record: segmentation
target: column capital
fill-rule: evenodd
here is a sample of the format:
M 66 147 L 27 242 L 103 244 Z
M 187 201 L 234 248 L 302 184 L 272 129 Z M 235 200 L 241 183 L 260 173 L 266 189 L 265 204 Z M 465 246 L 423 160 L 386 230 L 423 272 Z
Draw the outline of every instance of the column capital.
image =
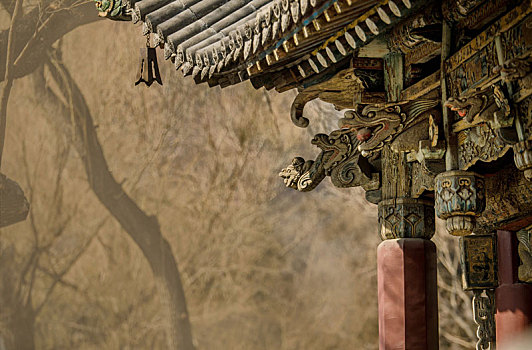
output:
M 379 234 L 383 240 L 401 238 L 422 238 L 429 239 L 435 234 L 435 224 L 434 203 L 432 200 L 417 198 L 398 198 L 380 201 L 378 205 Z
M 447 231 L 452 235 L 461 236 L 471 234 L 475 226 L 475 218 L 481 214 L 485 208 L 485 186 L 483 177 L 473 172 L 458 170 L 451 170 L 437 175 L 435 179 L 435 204 L 436 214 L 440 218 L 446 220 Z

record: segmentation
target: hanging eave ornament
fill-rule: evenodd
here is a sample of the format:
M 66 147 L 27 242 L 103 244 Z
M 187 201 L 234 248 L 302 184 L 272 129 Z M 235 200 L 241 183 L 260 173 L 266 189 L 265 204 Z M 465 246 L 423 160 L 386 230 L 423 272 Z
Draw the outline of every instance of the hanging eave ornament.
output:
M 462 278 L 464 290 L 472 291 L 474 295 L 472 301 L 474 321 L 478 324 L 477 333 L 478 340 L 476 346 L 476 350 L 482 350 L 493 349 L 493 344 L 495 344 L 495 322 L 494 318 L 495 312 L 495 289 L 498 285 L 497 243 L 495 235 L 469 235 L 460 238 Z

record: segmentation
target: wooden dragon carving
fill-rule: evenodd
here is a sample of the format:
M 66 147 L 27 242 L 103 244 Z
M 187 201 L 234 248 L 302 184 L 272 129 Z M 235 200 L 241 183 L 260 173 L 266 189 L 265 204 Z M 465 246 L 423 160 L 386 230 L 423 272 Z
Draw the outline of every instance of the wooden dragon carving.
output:
M 339 126 L 344 130 L 350 130 L 356 133 L 358 138 L 361 142 L 358 148 L 365 156 L 380 150 L 385 142 L 391 142 L 404 132 L 423 121 L 427 122 L 425 129 L 428 133 L 428 121 L 429 115 L 438 113 L 432 110 L 439 104 L 437 100 L 417 100 L 417 101 L 387 104 L 366 105 L 360 113 L 356 109 L 345 113 L 345 118 L 340 119 Z
M 279 173 L 279 176 L 283 178 L 286 186 L 304 192 L 312 190 L 327 176 L 330 176 L 334 185 L 338 187 L 350 187 L 370 185 L 378 186 L 378 179 L 375 185 L 375 177 L 371 171 L 371 166 L 366 158 L 361 155 L 356 148 L 360 141 L 356 139 L 356 134 L 349 131 L 337 130 L 328 135 L 324 134 L 318 134 L 313 138 L 312 143 L 321 149 L 322 151 L 314 161 L 310 160 L 306 161 L 300 157 L 295 157 L 290 165 Z
M 339 120 L 339 130 L 334 131 L 329 135 L 317 134 L 311 142 L 322 150 L 316 159 L 307 161 L 300 157 L 294 158 L 291 164 L 280 172 L 279 176 L 283 178 L 286 186 L 304 192 L 314 189 L 326 176 L 330 176 L 334 185 L 338 187 L 348 187 L 361 186 L 367 190 L 374 190 L 379 188 L 378 174 L 374 172 L 367 156 L 373 157 L 388 142 L 397 142 L 400 135 L 406 135 L 400 142 L 408 144 L 408 147 L 398 147 L 404 150 L 417 150 L 419 138 L 408 137 L 408 132 L 418 125 L 428 134 L 429 126 L 429 115 L 438 114 L 434 109 L 439 103 L 435 100 L 419 100 L 414 102 L 409 101 L 392 104 L 378 104 L 362 106 L 354 110 L 345 112 L 344 118 Z

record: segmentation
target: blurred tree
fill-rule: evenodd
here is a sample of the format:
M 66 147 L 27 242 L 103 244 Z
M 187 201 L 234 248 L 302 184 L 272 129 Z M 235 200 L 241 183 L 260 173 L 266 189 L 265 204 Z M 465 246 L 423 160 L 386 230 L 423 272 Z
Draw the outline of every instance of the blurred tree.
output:
M 98 223 L 88 237 L 84 237 L 81 242 L 58 257 L 54 252 L 61 244 L 68 227 L 78 211 L 77 207 L 65 210 L 63 191 L 64 173 L 69 151 L 69 146 L 57 141 L 53 171 L 45 178 L 35 170 L 38 166 L 30 162 L 24 142 L 22 166 L 25 174 L 25 184 L 31 200 L 35 199 L 36 209 L 31 211 L 28 219 L 31 232 L 31 239 L 23 253 L 16 251 L 14 245 L 0 246 L 0 307 L 1 311 L 0 316 L 1 331 L 7 349 L 31 350 L 35 348 L 35 321 L 49 300 L 56 286 L 62 284 L 77 288 L 63 279 L 85 252 L 107 219 L 105 218 Z M 42 192 L 37 189 L 47 188 L 41 182 L 47 182 L 52 184 L 50 191 Z M 40 146 L 46 150 L 45 145 Z
M 156 217 L 147 216 L 125 192 L 109 171 L 103 152 L 98 140 L 88 106 L 83 95 L 51 45 L 69 31 L 96 18 L 96 11 L 86 9 L 87 5 L 93 6 L 92 2 L 79 2 L 75 0 L 67 0 L 59 3 L 50 1 L 42 3 L 27 14 L 22 16 L 22 0 L 17 0 L 14 9 L 10 1 L 2 0 L 2 6 L 12 16 L 10 28 L 0 34 L 0 51 L 4 60 L 0 59 L 0 73 L 4 73 L 0 110 L 0 155 L 3 148 L 9 96 L 13 80 L 40 69 L 40 75 L 35 80 L 35 93 L 42 97 L 51 118 L 63 117 L 59 123 L 65 123 L 58 129 L 70 133 L 70 138 L 82 160 L 92 189 L 103 204 L 121 225 L 139 247 L 148 261 L 153 272 L 163 301 L 163 308 L 169 319 L 168 347 L 172 349 L 194 349 L 185 297 L 176 262 L 171 247 L 163 237 Z M 51 77 L 57 85 L 59 91 L 53 91 L 44 81 L 42 66 L 44 62 L 47 66 Z M 21 310 L 31 310 L 31 299 L 26 298 Z M 60 125 L 54 120 L 54 125 Z

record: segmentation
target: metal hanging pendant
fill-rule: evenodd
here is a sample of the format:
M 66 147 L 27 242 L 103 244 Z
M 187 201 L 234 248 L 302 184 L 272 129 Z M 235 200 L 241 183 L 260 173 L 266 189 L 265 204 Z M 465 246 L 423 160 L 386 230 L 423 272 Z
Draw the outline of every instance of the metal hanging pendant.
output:
M 496 338 L 495 337 L 496 332 L 495 329 L 495 292 L 493 289 L 487 290 L 477 290 L 473 290 L 474 295 L 472 301 L 474 320 L 478 327 L 477 330 L 477 336 L 478 340 L 476 344 L 476 350 L 494 350 Z
M 155 47 L 150 47 L 150 38 L 148 34 L 146 43 L 146 47 L 140 49 L 140 57 L 139 66 L 135 83 L 137 85 L 141 83 L 145 83 L 148 87 L 155 81 L 161 85 L 162 85 L 162 80 L 160 74 Z

